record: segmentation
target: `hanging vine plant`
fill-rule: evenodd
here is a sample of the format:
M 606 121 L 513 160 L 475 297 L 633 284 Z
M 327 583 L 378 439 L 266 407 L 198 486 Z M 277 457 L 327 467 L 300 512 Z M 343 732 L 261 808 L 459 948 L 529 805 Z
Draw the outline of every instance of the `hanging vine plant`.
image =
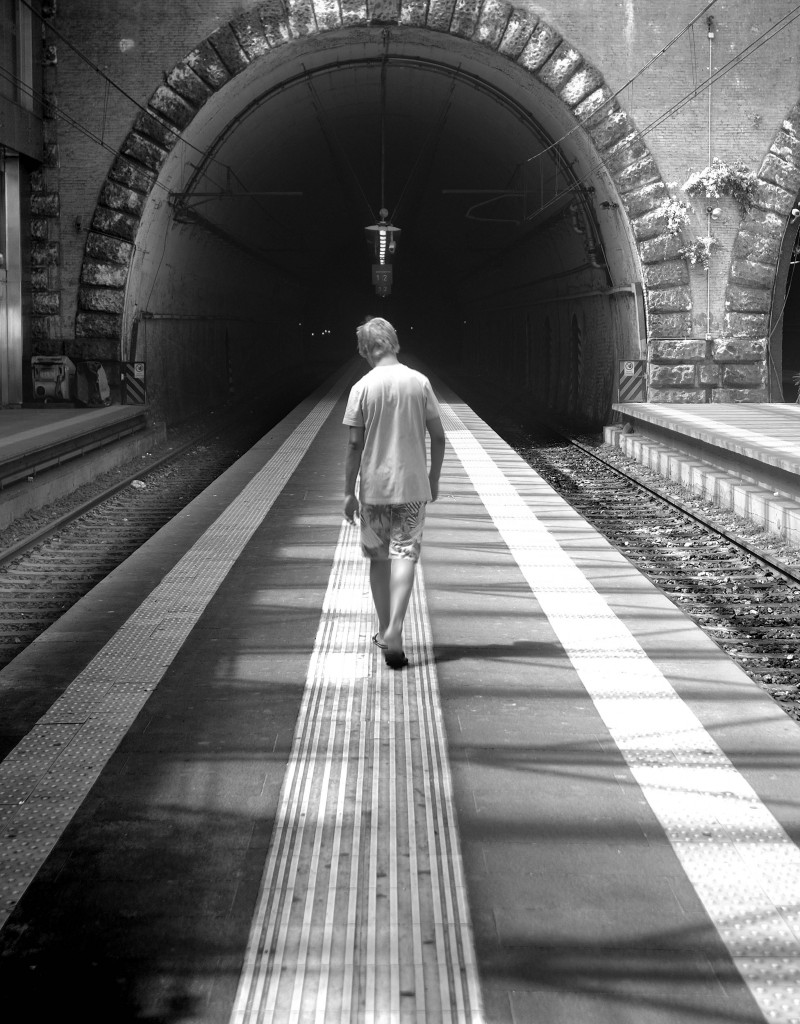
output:
M 664 217 L 666 222 L 666 227 L 669 234 L 679 234 L 685 225 L 689 223 L 690 209 L 688 204 L 680 199 L 676 199 L 671 196 L 661 202 L 654 212 L 659 216 Z
M 718 239 L 711 235 L 706 236 L 701 236 L 683 246 L 679 253 L 686 258 L 694 265 L 701 263 L 706 271 L 708 270 L 712 251 L 720 247 L 720 243 Z
M 747 213 L 753 203 L 758 185 L 758 178 L 743 162 L 739 161 L 729 164 L 715 157 L 711 165 L 697 171 L 693 171 L 681 188 L 692 197 L 703 196 L 710 198 L 719 198 L 724 195 L 729 195 L 736 200 L 743 214 Z

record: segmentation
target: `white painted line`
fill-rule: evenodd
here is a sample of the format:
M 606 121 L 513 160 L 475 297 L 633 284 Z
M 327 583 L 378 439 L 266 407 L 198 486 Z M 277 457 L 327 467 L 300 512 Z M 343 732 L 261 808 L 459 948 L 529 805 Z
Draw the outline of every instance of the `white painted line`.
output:
M 442 418 L 450 442 L 528 583 L 670 841 L 677 856 L 764 1015 L 775 1024 L 796 1024 L 800 1019 L 800 851 L 625 626 L 519 495 L 478 441 L 449 406 L 442 405 Z M 519 469 L 537 475 L 519 459 Z
M 15 806 L 0 831 L 0 923 L 2 927 L 160 680 L 246 545 L 271 508 L 342 393 L 344 376 L 330 389 L 255 476 L 146 599 L 19 744 L 16 751 L 33 743 L 52 747 L 52 732 L 66 724 L 77 726 L 73 738 L 59 748 L 48 769 L 42 771 L 33 785 L 15 778 L 13 750 L 0 766 L 0 802 Z M 71 775 L 66 767 L 77 749 L 81 749 L 81 769 L 66 790 L 60 783 Z M 59 812 L 42 821 L 41 810 L 54 804 Z

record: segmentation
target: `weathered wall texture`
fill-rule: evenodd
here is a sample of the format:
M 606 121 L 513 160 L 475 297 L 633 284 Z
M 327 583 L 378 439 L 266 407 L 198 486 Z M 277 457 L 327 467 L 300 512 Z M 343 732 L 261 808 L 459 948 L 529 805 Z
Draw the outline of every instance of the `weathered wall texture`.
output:
M 800 86 L 796 56 L 800 27 L 788 27 L 748 55 L 747 48 L 764 28 L 762 0 L 716 3 L 713 41 L 709 42 L 705 18 L 681 33 L 698 11 L 696 1 L 587 4 L 582 0 L 546 4 L 523 1 L 512 7 L 497 0 L 392 0 L 367 4 L 349 0 L 278 0 L 244 5 L 222 0 L 165 4 L 142 0 L 119 7 L 75 0 L 59 10 L 58 29 L 82 43 L 83 53 L 126 89 L 129 99 L 111 91 L 64 47 L 51 83 L 59 108 L 90 122 L 94 139 L 69 129 L 62 118 L 57 137 L 49 126 L 45 164 L 33 179 L 32 209 L 34 313 L 31 328 L 39 352 L 53 351 L 65 342 L 77 356 L 116 359 L 120 350 L 129 273 L 146 204 L 152 200 L 160 170 L 185 130 L 213 95 L 262 56 L 301 38 L 378 21 L 447 33 L 521 66 L 563 106 L 565 123 L 580 123 L 617 195 L 640 265 L 647 310 L 650 399 L 657 401 L 766 401 L 773 287 L 780 257 L 797 232 L 787 228 L 800 183 L 800 154 L 795 127 Z M 740 160 L 760 174 L 754 207 L 743 217 L 732 200 L 714 201 L 723 211 L 713 230 L 719 244 L 707 271 L 686 261 L 680 251 L 688 236 L 706 233 L 706 200 L 689 200 L 690 219 L 682 234 L 672 232 L 662 204 L 670 196 L 686 199 L 678 187 L 692 170 L 707 165 L 710 155 L 729 161 Z M 567 316 L 567 349 L 580 336 L 581 379 L 593 380 L 589 401 L 600 406 L 595 379 L 607 380 L 614 357 L 630 356 L 631 338 L 615 346 L 605 329 L 592 331 L 594 305 L 582 306 L 577 327 Z M 517 316 L 508 329 L 524 351 L 530 346 L 531 316 Z M 771 19 L 776 23 L 792 7 L 788 0 L 771 0 Z M 724 73 L 709 93 L 700 88 L 710 69 Z M 183 297 L 204 304 L 203 277 Z M 643 72 L 647 63 L 676 37 L 676 41 Z M 557 358 L 546 356 L 555 380 Z M 544 332 L 545 312 L 533 318 Z M 576 405 L 567 392 L 560 406 Z M 525 367 L 527 355 L 510 362 Z

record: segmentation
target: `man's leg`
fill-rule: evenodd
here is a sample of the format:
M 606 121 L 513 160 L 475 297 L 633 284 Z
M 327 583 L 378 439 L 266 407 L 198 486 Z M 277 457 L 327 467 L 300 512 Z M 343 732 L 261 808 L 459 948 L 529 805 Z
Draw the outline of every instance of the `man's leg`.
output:
M 416 562 L 408 558 L 393 558 L 390 563 L 389 598 L 389 615 L 388 626 L 383 632 L 383 638 L 387 646 L 387 653 L 394 654 L 401 654 L 403 650 L 402 633 L 404 620 L 413 588 L 415 577 Z
M 391 564 L 388 559 L 372 559 L 369 568 L 371 590 L 379 625 L 379 639 L 382 640 L 389 625 L 391 615 L 390 594 Z

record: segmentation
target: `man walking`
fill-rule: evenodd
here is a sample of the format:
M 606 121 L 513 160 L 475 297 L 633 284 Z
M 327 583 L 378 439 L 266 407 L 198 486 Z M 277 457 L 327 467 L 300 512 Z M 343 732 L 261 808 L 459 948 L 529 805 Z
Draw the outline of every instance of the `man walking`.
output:
M 362 553 L 370 560 L 370 582 L 379 628 L 372 639 L 383 650 L 387 666 L 398 670 L 409 664 L 403 649 L 402 631 L 420 551 L 427 502 L 436 500 L 445 442 L 437 401 L 427 377 L 398 361 L 399 342 L 393 326 L 383 318 L 368 318 L 357 330 L 358 350 L 372 368 L 351 390 L 343 422 L 350 428 L 345 467 L 344 517 L 354 522 L 360 519 Z M 430 435 L 430 469 L 427 463 L 426 432 Z M 359 498 L 354 494 L 360 469 Z

